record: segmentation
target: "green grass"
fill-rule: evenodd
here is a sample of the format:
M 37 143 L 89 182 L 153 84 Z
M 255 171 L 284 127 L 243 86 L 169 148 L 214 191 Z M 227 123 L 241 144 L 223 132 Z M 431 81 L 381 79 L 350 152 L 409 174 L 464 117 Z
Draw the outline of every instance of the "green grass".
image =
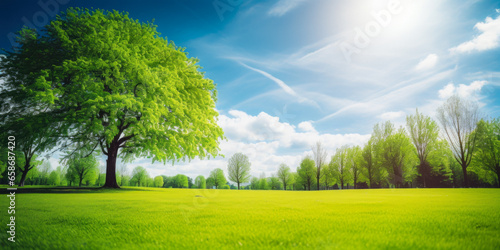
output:
M 6 242 L 7 233 L 1 235 L 1 246 L 13 247 L 51 249 L 129 249 L 133 248 L 150 249 L 158 248 L 179 249 L 236 249 L 276 248 L 285 249 L 366 249 L 500 249 L 500 189 L 423 189 L 316 191 L 308 192 L 164 189 L 139 189 L 127 188 L 119 190 L 93 190 L 85 192 L 63 193 L 34 193 L 17 195 L 16 228 L 17 232 L 16 243 Z M 2 194 L 0 205 L 2 225 L 7 224 L 6 199 Z

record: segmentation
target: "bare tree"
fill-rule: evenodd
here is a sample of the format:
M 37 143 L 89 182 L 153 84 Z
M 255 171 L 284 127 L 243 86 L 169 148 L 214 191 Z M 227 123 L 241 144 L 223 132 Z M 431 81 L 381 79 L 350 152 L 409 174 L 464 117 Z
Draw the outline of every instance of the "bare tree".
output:
M 455 160 L 461 165 L 464 178 L 464 186 L 467 187 L 469 186 L 467 174 L 467 168 L 471 162 L 476 142 L 477 133 L 473 133 L 477 126 L 477 124 L 480 119 L 478 104 L 469 100 L 462 99 L 456 95 L 449 98 L 442 106 L 437 109 L 437 117 L 443 129 L 443 135 L 448 142 L 453 153 Z
M 312 149 L 314 157 L 314 161 L 316 165 L 316 174 L 317 186 L 317 190 L 320 190 L 320 182 L 322 166 L 326 164 L 327 153 L 324 149 L 321 144 L 322 143 L 318 141 L 315 146 L 312 147 Z

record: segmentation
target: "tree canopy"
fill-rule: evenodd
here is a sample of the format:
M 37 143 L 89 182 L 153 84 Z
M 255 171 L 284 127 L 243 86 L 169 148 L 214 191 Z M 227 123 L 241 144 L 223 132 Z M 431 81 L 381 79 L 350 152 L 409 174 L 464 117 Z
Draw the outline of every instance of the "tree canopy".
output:
M 240 190 L 240 184 L 249 181 L 250 177 L 250 168 L 251 164 L 249 161 L 248 157 L 242 153 L 236 153 L 229 159 L 228 164 L 228 174 L 229 180 L 237 183 L 238 190 L 239 188 Z
M 116 160 L 119 154 L 126 159 L 137 157 L 148 157 L 161 162 L 218 156 L 218 142 L 223 136 L 223 131 L 217 124 L 218 113 L 215 108 L 216 96 L 215 84 L 201 72 L 196 59 L 187 57 L 187 52 L 161 37 L 152 23 L 142 23 L 129 17 L 125 12 L 69 8 L 46 26 L 42 31 L 23 29 L 18 36 L 19 46 L 2 60 L 2 69 L 12 97 L 15 91 L 31 97 L 25 110 L 42 107 L 41 115 L 53 117 L 53 121 L 64 124 L 65 133 L 59 130 L 69 144 L 80 146 L 90 144 L 93 149 L 99 148 L 107 156 L 106 187 L 118 187 L 116 180 Z

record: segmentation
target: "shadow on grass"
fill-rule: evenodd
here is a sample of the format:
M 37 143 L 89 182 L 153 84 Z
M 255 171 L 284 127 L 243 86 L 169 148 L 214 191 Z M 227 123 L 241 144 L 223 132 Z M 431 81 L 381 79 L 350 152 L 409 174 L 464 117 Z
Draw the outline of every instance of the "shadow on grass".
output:
M 151 191 L 151 190 L 139 188 L 130 187 L 120 188 L 115 188 L 93 187 L 18 187 L 16 191 L 15 190 L 16 194 L 31 193 L 113 193 L 133 191 Z M 6 190 L 8 188 L 0 188 L 0 194 L 8 194 L 13 191 Z

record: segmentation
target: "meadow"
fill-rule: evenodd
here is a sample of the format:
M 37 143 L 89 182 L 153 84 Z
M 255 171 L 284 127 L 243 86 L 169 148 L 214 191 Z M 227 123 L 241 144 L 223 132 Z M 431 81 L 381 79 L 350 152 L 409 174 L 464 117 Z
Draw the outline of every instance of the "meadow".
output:
M 16 243 L 8 242 L 6 233 L 1 234 L 2 249 L 16 248 L 29 249 L 192 249 L 253 249 L 260 248 L 287 249 L 458 249 L 500 249 L 500 189 L 403 189 L 304 191 L 214 190 L 148 188 L 123 188 L 119 190 L 96 189 L 48 190 L 19 191 L 16 198 Z M 1 198 L 0 203 L 2 213 L 1 224 L 6 225 L 7 215 L 4 208 L 8 207 L 6 198 Z

